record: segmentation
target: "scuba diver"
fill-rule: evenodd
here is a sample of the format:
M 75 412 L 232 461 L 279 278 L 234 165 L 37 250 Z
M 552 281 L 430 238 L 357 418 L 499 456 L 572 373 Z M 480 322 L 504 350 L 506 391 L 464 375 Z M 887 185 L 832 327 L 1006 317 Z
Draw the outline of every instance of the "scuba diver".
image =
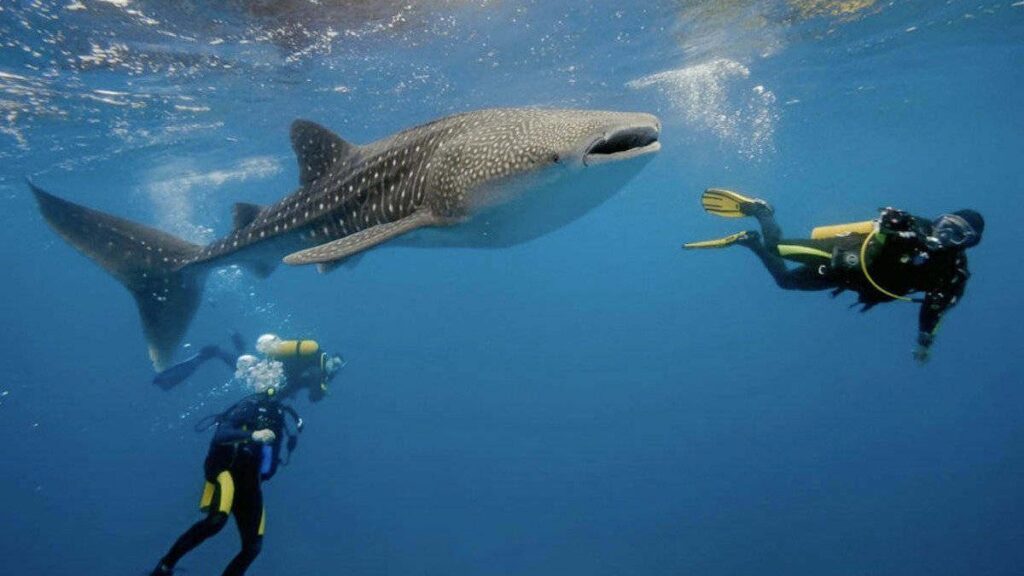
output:
M 294 409 L 281 403 L 285 373 L 280 362 L 243 355 L 238 361 L 236 376 L 245 381 L 256 391 L 222 413 L 204 419 L 196 427 L 196 431 L 204 431 L 215 424 L 216 428 L 204 465 L 205 484 L 199 509 L 207 513 L 206 517 L 194 524 L 180 536 L 150 575 L 165 576 L 173 574 L 175 566 L 182 557 L 219 532 L 233 513 L 241 538 L 242 548 L 223 572 L 224 576 L 241 576 L 260 553 L 265 525 L 265 512 L 261 484 L 274 476 L 279 466 L 288 462 L 281 459 L 282 439 L 287 438 L 288 461 L 304 424 Z M 291 417 L 293 428 L 288 426 L 285 417 Z
M 256 346 L 257 351 L 282 364 L 287 385 L 282 392 L 287 398 L 293 396 L 303 389 L 308 390 L 308 399 L 312 402 L 318 402 L 324 398 L 328 392 L 330 383 L 346 363 L 341 355 L 323 352 L 315 340 L 283 340 L 275 334 L 264 334 L 258 338 Z
M 967 209 L 942 215 L 933 221 L 893 208 L 883 208 L 876 220 L 815 228 L 809 239 L 781 239 L 782 233 L 774 218 L 774 210 L 766 201 L 721 189 L 707 189 L 702 196 L 703 207 L 708 213 L 727 218 L 755 217 L 763 231 L 748 230 L 719 239 L 683 244 L 684 249 L 724 248 L 738 243 L 756 254 L 780 288 L 788 290 L 816 291 L 831 289 L 833 297 L 846 290 L 857 292 L 863 312 L 879 304 L 896 300 L 920 303 L 917 344 L 913 355 L 918 362 L 927 362 L 942 316 L 962 299 L 969 276 L 965 251 L 981 242 L 985 219 L 976 211 Z M 802 264 L 794 269 L 788 269 L 786 260 Z M 909 298 L 915 292 L 924 292 L 923 298 Z
M 263 334 L 257 341 L 256 350 L 272 359 L 282 363 L 287 385 L 282 391 L 286 396 L 294 396 L 301 389 L 308 389 L 308 399 L 313 402 L 321 401 L 328 393 L 328 385 L 345 363 L 341 355 L 324 353 L 317 342 L 313 340 L 283 340 L 274 334 Z M 169 390 L 181 383 L 194 373 L 198 367 L 213 358 L 218 358 L 234 370 L 236 355 L 232 355 L 215 345 L 203 347 L 200 352 L 166 369 L 155 376 L 153 382 L 165 390 Z M 238 354 L 243 354 L 244 344 L 240 336 L 236 333 L 231 336 L 233 344 Z

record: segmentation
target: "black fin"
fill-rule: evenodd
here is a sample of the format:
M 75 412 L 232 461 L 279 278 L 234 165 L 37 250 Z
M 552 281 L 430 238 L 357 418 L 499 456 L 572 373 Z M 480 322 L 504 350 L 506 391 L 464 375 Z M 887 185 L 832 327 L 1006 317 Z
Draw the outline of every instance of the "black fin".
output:
M 297 156 L 300 174 L 300 184 L 305 187 L 320 178 L 336 163 L 357 154 L 359 150 L 358 146 L 349 143 L 327 129 L 315 123 L 304 120 L 295 120 L 291 128 L 291 139 L 293 148 Z
M 201 247 L 158 230 L 72 203 L 47 193 L 29 182 L 44 217 L 51 227 L 71 245 L 94 261 L 120 281 L 135 297 L 154 366 L 158 371 L 168 365 L 199 304 L 205 274 L 188 267 L 188 263 L 202 251 Z
M 253 222 L 264 207 L 255 204 L 247 203 L 235 203 L 233 209 L 233 230 L 236 231 L 247 226 Z

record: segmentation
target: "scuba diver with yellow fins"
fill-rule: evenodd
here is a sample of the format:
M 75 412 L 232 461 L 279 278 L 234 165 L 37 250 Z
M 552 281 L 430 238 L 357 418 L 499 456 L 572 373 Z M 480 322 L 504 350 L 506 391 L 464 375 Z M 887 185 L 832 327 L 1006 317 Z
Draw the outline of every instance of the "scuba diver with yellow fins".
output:
M 831 289 L 833 297 L 846 290 L 857 292 L 863 312 L 879 304 L 898 300 L 920 303 L 917 344 L 913 356 L 920 362 L 927 361 L 942 316 L 962 299 L 969 276 L 966 250 L 980 243 L 985 223 L 980 213 L 967 209 L 942 215 L 933 221 L 890 207 L 882 209 L 878 218 L 868 221 L 815 228 L 808 239 L 782 239 L 782 232 L 775 220 L 773 208 L 764 200 L 745 196 L 728 190 L 711 188 L 702 193 L 702 205 L 708 213 L 727 218 L 755 217 L 761 226 L 761 232 L 747 230 L 719 239 L 684 244 L 683 249 L 707 249 L 741 245 L 755 253 L 780 287 L 787 290 L 817 291 Z M 785 261 L 796 262 L 802 266 L 789 270 Z M 910 298 L 912 293 L 924 293 L 922 298 Z
M 323 399 L 328 391 L 328 384 L 345 362 L 340 355 L 324 353 L 316 340 L 284 340 L 273 334 L 265 334 L 259 337 L 256 347 L 259 352 L 283 364 L 288 385 L 286 389 L 288 397 L 296 395 L 300 389 L 307 389 L 309 401 L 317 402 Z M 238 354 L 234 355 L 215 345 L 205 346 L 197 353 L 155 375 L 152 381 L 164 390 L 170 390 L 182 383 L 202 365 L 212 359 L 218 359 L 234 370 L 236 356 L 244 352 L 244 344 L 240 335 L 234 333 L 231 340 Z
M 281 402 L 303 388 L 309 389 L 311 401 L 318 401 L 326 395 L 327 385 L 345 364 L 340 356 L 321 353 L 315 341 L 285 341 L 273 335 L 263 335 L 256 348 L 265 356 L 243 355 L 237 359 L 235 378 L 245 383 L 254 392 L 223 412 L 206 418 L 197 424 L 196 431 L 201 432 L 217 426 L 204 463 L 205 486 L 200 501 L 200 510 L 207 514 L 183 533 L 153 569 L 150 576 L 170 576 L 181 558 L 221 530 L 233 514 L 241 537 L 242 548 L 223 572 L 223 576 L 242 576 L 260 552 L 265 528 L 265 512 L 261 484 L 273 477 L 280 466 L 288 463 L 303 428 L 303 421 L 294 409 Z M 287 451 L 287 460 L 281 457 L 283 442 Z

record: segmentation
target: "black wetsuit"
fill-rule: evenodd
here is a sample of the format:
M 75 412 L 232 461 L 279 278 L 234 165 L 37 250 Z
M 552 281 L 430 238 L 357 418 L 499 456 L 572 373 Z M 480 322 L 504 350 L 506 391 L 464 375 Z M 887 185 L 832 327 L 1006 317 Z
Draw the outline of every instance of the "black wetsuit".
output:
M 963 295 L 970 275 L 964 249 L 931 250 L 925 241 L 932 229 L 931 221 L 907 215 L 896 230 L 883 227 L 867 246 L 866 255 L 870 280 L 864 274 L 859 257 L 867 235 L 854 233 L 844 236 L 822 239 L 782 240 L 780 228 L 769 210 L 762 210 L 755 214 L 762 228 L 763 241 L 745 244 L 758 256 L 780 287 L 789 290 L 833 290 L 835 295 L 847 289 L 856 292 L 864 310 L 895 299 L 878 289 L 900 296 L 916 292 L 924 292 L 920 307 L 918 344 L 925 348 L 930 346 L 943 314 L 957 303 Z M 794 269 L 788 269 L 785 259 L 804 264 Z
M 300 389 L 308 390 L 308 399 L 312 402 L 318 402 L 326 398 L 326 374 L 324 373 L 323 362 L 324 352 L 308 357 L 284 358 L 280 360 L 283 365 L 286 384 L 282 391 L 283 395 L 292 396 L 297 394 Z
M 208 515 L 188 529 L 161 560 L 163 572 L 158 569 L 154 574 L 168 573 L 183 556 L 220 531 L 226 523 L 229 514 L 234 514 L 243 547 L 223 572 L 224 576 L 241 576 L 261 551 L 264 513 L 261 483 L 275 475 L 280 459 L 282 440 L 287 436 L 289 440 L 289 450 L 294 447 L 295 434 L 288 429 L 285 419 L 287 413 L 298 422 L 298 418 L 293 409 L 264 394 L 247 397 L 216 418 L 217 427 L 204 466 L 207 485 L 202 504 L 209 507 Z M 263 429 L 273 430 L 277 438 L 269 445 L 272 451 L 268 471 L 261 473 L 265 445 L 252 439 L 252 432 Z

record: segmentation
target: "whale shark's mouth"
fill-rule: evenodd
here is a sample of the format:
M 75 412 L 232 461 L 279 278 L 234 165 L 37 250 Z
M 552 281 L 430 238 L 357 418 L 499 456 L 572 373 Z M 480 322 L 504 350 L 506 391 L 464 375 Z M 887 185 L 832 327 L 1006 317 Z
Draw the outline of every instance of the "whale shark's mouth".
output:
M 657 152 L 660 148 L 659 135 L 659 130 L 657 126 L 635 126 L 615 130 L 592 142 L 588 147 L 583 156 L 583 161 L 587 166 L 598 164 L 623 160 Z

